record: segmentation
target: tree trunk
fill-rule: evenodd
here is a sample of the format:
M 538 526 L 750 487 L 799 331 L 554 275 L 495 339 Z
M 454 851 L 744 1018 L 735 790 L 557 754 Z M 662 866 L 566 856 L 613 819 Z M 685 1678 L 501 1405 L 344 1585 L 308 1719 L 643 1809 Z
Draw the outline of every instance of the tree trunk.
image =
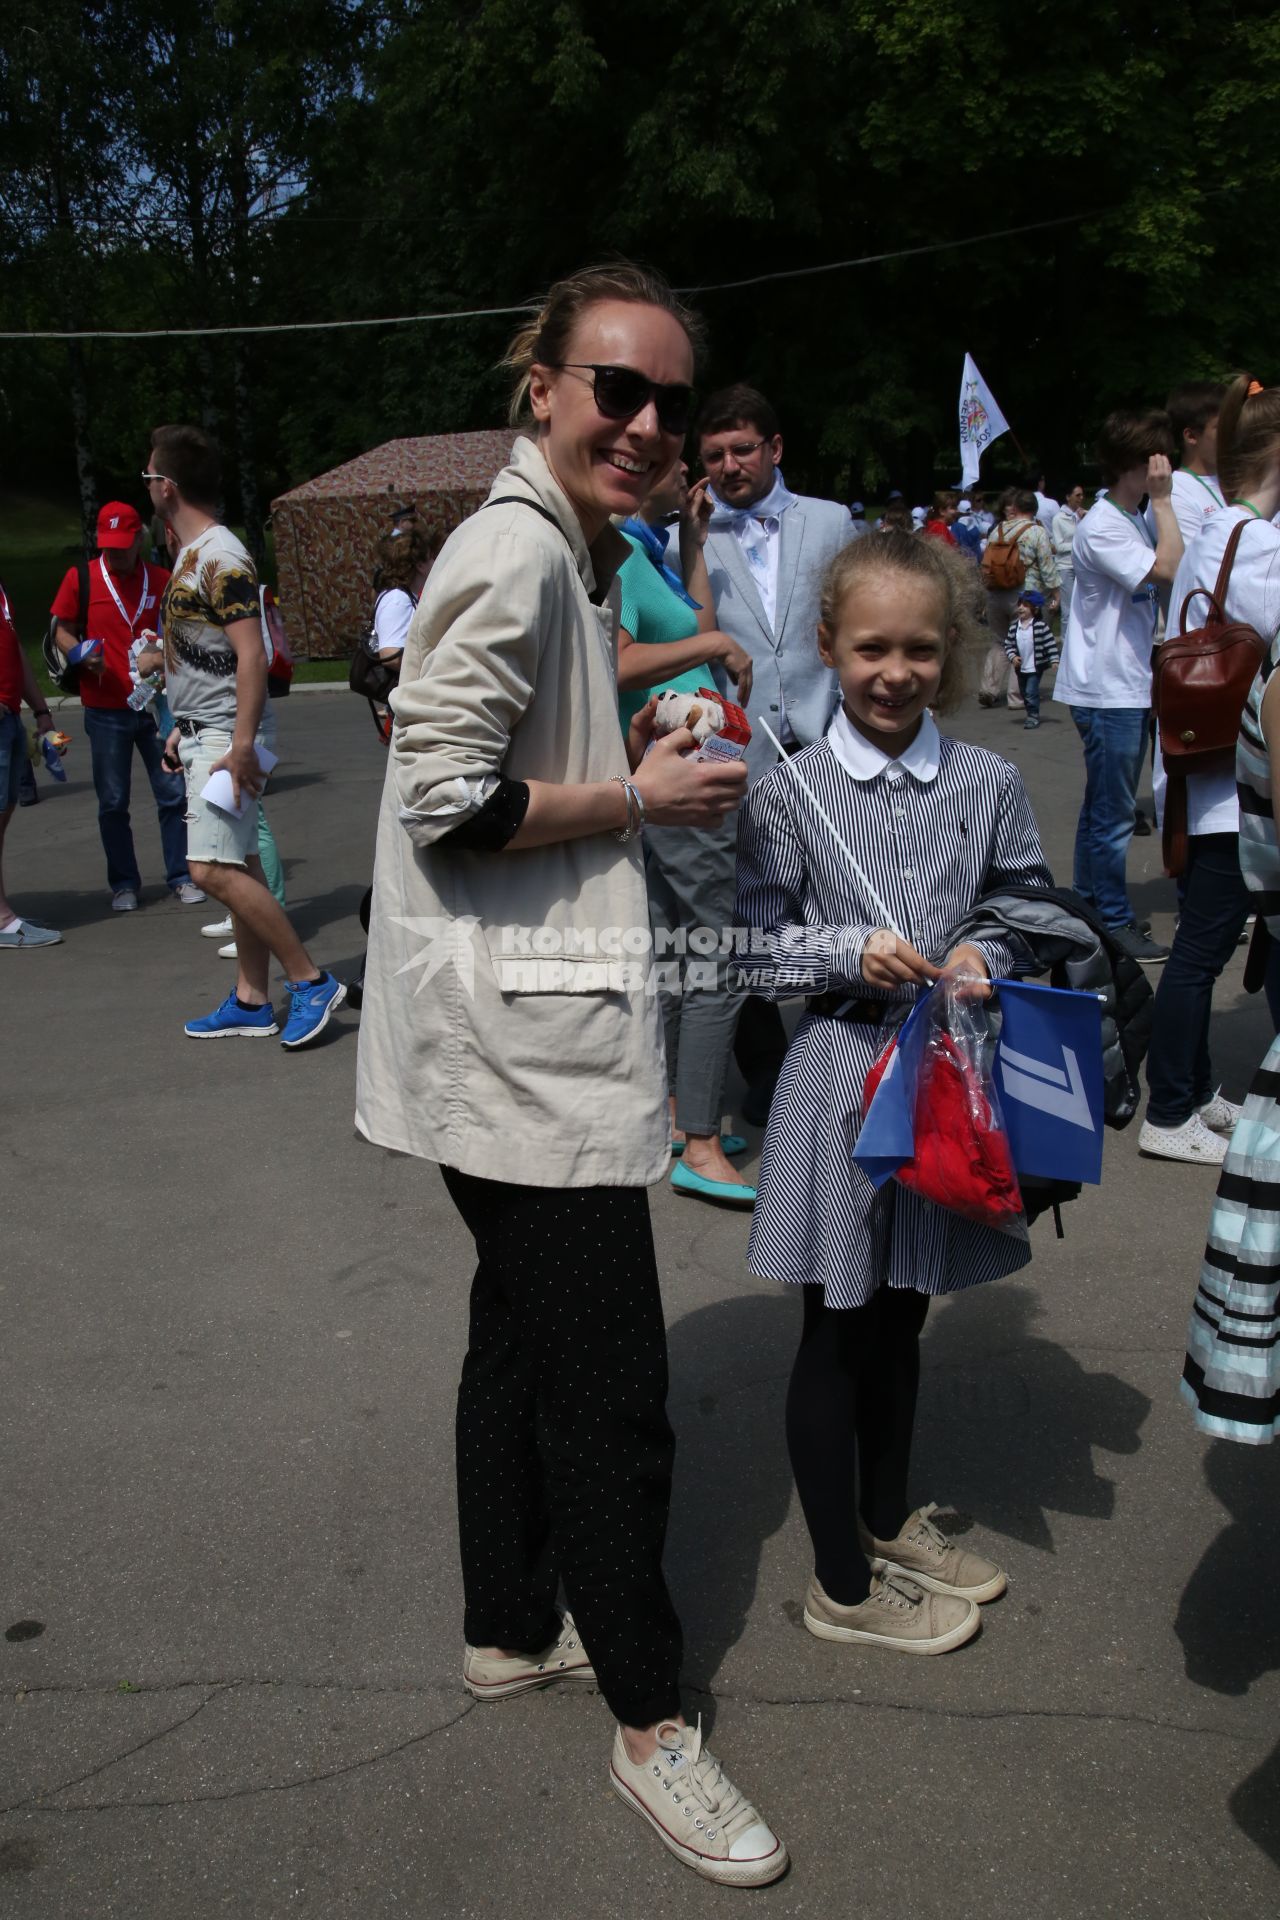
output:
M 69 392 L 73 425 L 76 464 L 84 546 L 87 552 L 96 547 L 96 527 L 98 508 L 96 481 L 89 435 L 89 409 L 87 377 L 83 345 L 78 341 L 68 341 L 67 346 L 69 369 Z
M 241 507 L 248 548 L 260 573 L 265 568 L 267 553 L 255 466 L 251 387 L 248 366 L 248 349 L 244 338 L 236 336 L 232 344 L 233 370 L 233 398 Z

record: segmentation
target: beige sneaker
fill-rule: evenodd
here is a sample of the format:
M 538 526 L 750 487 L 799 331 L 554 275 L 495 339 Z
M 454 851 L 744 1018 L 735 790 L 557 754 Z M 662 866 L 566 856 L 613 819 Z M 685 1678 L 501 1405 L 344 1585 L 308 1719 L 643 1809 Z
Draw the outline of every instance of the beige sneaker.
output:
M 700 1876 L 724 1885 L 748 1888 L 771 1884 L 787 1870 L 790 1861 L 785 1845 L 726 1776 L 718 1760 L 702 1747 L 701 1721 L 693 1729 L 668 1721 L 657 1728 L 658 1748 L 650 1760 L 637 1765 L 630 1758 L 620 1726 L 615 1736 L 610 1771 L 611 1784 L 622 1800 L 649 1823 L 667 1849 Z
M 884 1541 L 871 1537 L 859 1520 L 859 1538 L 875 1572 L 902 1572 L 920 1586 L 935 1594 L 957 1595 L 981 1604 L 994 1600 L 1007 1590 L 1007 1575 L 998 1565 L 982 1556 L 960 1548 L 949 1541 L 931 1519 L 938 1507 L 932 1502 L 911 1514 L 896 1540 Z
M 829 1599 L 815 1578 L 810 1582 L 803 1615 L 805 1627 L 817 1637 L 831 1641 L 872 1645 L 914 1654 L 940 1654 L 969 1641 L 980 1629 L 981 1619 L 976 1603 L 956 1595 L 926 1592 L 919 1584 L 895 1571 L 874 1571 L 868 1600 L 851 1607 L 841 1606 Z
M 570 1681 L 596 1686 L 596 1676 L 578 1636 L 571 1614 L 566 1611 L 561 1613 L 561 1631 L 555 1642 L 538 1654 L 506 1657 L 483 1654 L 469 1645 L 465 1645 L 463 1678 L 466 1689 L 479 1701 L 504 1699 L 560 1681 Z

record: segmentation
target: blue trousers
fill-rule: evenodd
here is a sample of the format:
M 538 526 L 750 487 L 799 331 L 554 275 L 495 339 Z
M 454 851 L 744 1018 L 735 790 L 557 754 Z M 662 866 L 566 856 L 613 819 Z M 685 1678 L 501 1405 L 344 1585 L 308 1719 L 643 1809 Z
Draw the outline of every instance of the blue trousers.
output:
M 1071 714 L 1085 750 L 1085 793 L 1076 833 L 1073 883 L 1075 890 L 1094 903 L 1108 928 L 1127 926 L 1135 918 L 1127 893 L 1125 865 L 1127 850 L 1133 833 L 1136 797 L 1147 743 L 1148 708 L 1091 708 L 1071 707 Z
M 1169 959 L 1162 970 L 1154 1001 L 1152 1034 L 1147 1066 L 1149 1097 L 1147 1117 L 1154 1126 L 1175 1129 L 1212 1098 L 1215 1088 L 1208 1042 L 1214 984 L 1234 951 L 1254 903 L 1240 872 L 1237 835 L 1231 832 L 1190 836 L 1181 912 Z M 1280 948 L 1272 943 L 1264 989 L 1274 1021 L 1280 1008 Z
M 188 881 L 184 776 L 168 772 L 162 765 L 163 744 L 152 715 L 123 709 L 86 707 L 82 715 L 90 746 L 92 774 L 98 801 L 99 828 L 112 892 L 140 889 L 141 881 L 130 823 L 132 759 L 136 747 L 146 769 L 157 806 L 167 884 L 172 888 Z

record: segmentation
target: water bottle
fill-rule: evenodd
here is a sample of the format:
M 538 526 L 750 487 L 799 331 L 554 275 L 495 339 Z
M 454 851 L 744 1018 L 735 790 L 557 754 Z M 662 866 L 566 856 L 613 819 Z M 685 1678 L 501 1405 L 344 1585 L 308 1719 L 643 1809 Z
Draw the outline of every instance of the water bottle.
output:
M 54 735 L 47 733 L 40 737 L 40 745 L 47 770 L 56 781 L 66 783 L 67 774 L 62 762 L 62 757 Z M 63 739 L 67 736 L 56 736 Z

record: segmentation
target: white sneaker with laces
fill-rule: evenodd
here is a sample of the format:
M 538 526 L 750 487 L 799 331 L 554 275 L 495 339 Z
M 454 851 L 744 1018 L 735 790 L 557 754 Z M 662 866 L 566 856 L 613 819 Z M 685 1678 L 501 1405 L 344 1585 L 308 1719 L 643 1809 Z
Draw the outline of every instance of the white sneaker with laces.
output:
M 111 904 L 112 910 L 116 912 L 130 912 L 138 909 L 138 896 L 131 888 L 121 888 L 113 894 Z
M 205 924 L 201 929 L 201 936 L 214 939 L 225 940 L 233 931 L 232 917 L 228 914 L 224 919 L 214 922 Z
M 234 959 L 238 958 L 238 951 L 236 942 L 234 940 L 218 948 L 218 953 L 219 957 Z
M 204 903 L 207 897 L 203 891 L 192 882 L 188 880 L 171 889 L 180 904 L 190 906 Z
M 701 1720 L 694 1729 L 670 1720 L 657 1727 L 657 1748 L 649 1760 L 636 1764 L 629 1755 L 620 1725 L 615 1735 L 609 1781 L 623 1802 L 644 1819 L 676 1858 L 704 1878 L 724 1885 L 748 1888 L 766 1885 L 780 1878 L 790 1865 L 786 1846 L 727 1777 L 719 1761 L 702 1746 Z
M 1210 1100 L 1198 1110 L 1201 1119 L 1207 1127 L 1216 1132 L 1229 1133 L 1234 1129 L 1242 1111 L 1242 1106 L 1229 1100 L 1218 1089 Z
M 1228 1148 L 1226 1136 L 1207 1127 L 1199 1112 L 1194 1112 L 1179 1128 L 1162 1128 L 1144 1120 L 1138 1142 L 1140 1154 L 1193 1164 L 1220 1165 L 1225 1159 Z
M 570 1612 L 562 1611 L 560 1631 L 555 1641 L 541 1652 L 530 1655 L 507 1655 L 484 1653 L 469 1645 L 464 1648 L 463 1686 L 478 1700 L 489 1701 L 508 1698 L 561 1681 L 571 1681 L 596 1686 L 596 1677 Z

